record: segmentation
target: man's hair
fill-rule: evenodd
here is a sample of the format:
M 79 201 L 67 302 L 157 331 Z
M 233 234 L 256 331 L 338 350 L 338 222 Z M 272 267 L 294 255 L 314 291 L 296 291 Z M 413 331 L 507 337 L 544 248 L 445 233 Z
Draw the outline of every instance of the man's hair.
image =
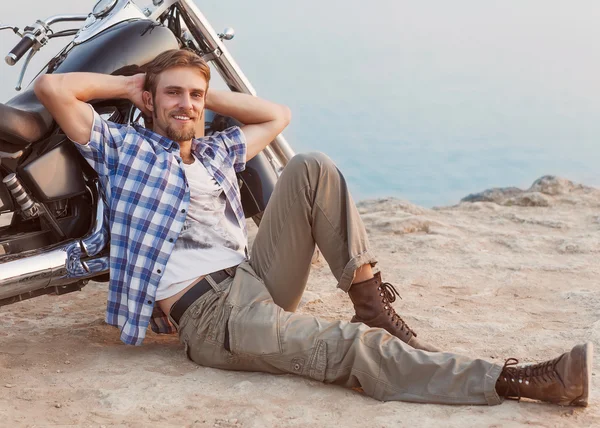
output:
M 187 49 L 172 49 L 159 54 L 156 58 L 146 65 L 145 89 L 151 93 L 153 97 L 155 96 L 158 82 L 158 75 L 168 69 L 176 67 L 188 67 L 197 69 L 203 76 L 206 80 L 208 89 L 208 84 L 210 80 L 210 69 L 206 61 L 194 52 Z

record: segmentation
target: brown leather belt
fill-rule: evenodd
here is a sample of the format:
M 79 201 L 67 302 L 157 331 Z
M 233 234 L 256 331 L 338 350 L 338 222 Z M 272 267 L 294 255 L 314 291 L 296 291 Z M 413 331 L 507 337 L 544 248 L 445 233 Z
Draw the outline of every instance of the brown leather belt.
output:
M 190 305 L 191 305 L 203 295 L 213 288 L 205 277 L 189 289 L 171 308 L 170 315 L 177 324 L 178 325 L 181 318 Z M 227 271 L 232 271 L 231 267 L 206 275 L 209 276 L 218 284 L 231 276 Z

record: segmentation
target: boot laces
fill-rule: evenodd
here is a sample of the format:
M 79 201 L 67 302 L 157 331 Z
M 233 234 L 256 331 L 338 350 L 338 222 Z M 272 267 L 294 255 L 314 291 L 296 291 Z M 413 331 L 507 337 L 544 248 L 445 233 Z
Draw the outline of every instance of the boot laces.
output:
M 522 366 L 516 367 L 519 362 L 516 358 L 510 358 L 506 360 L 500 375 L 508 387 L 505 394 L 505 398 L 512 394 L 516 395 L 520 401 L 521 397 L 520 386 L 538 385 L 547 382 L 558 380 L 562 383 L 560 376 L 556 370 L 556 366 L 562 357 L 561 356 L 551 360 L 536 364 Z
M 396 327 L 400 327 L 401 330 L 405 330 L 409 331 L 414 337 L 418 336 L 397 313 L 391 304 L 396 300 L 396 296 L 402 299 L 402 298 L 398 292 L 392 284 L 387 282 L 383 282 L 378 288 L 385 309 L 389 312 L 387 312 L 388 316 L 391 316 L 392 322 L 395 323 Z

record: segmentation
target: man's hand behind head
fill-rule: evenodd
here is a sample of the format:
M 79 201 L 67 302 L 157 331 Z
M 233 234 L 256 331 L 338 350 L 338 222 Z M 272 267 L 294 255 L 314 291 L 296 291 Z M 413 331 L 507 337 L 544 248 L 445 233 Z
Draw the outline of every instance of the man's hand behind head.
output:
M 152 112 L 147 108 L 145 103 L 144 96 L 149 97 L 151 96 L 150 92 L 144 95 L 144 92 L 146 92 L 145 87 L 146 76 L 145 73 L 141 73 L 129 77 L 129 81 L 128 90 L 129 94 L 128 99 L 142 112 L 145 117 L 152 117 Z

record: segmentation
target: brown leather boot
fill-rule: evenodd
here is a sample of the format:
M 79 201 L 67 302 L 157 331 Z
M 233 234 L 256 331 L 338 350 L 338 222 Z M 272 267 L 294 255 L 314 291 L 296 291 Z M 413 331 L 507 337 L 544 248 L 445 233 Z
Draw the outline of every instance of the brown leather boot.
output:
M 572 350 L 552 360 L 537 364 L 514 367 L 519 362 L 513 358 L 506 360 L 504 367 L 496 384 L 496 390 L 499 395 L 508 398 L 520 398 L 524 397 L 565 406 L 580 406 L 587 407 L 591 383 L 593 348 L 592 342 L 576 346 Z
M 362 282 L 353 284 L 348 293 L 354 305 L 356 313 L 351 320 L 351 322 L 361 322 L 371 327 L 383 328 L 409 345 L 416 349 L 439 353 L 439 349 L 417 339 L 417 335 L 395 311 L 392 304 L 396 299 L 396 296 L 400 297 L 396 289 L 389 283 L 382 283 L 380 273 L 377 273 L 372 279 Z

